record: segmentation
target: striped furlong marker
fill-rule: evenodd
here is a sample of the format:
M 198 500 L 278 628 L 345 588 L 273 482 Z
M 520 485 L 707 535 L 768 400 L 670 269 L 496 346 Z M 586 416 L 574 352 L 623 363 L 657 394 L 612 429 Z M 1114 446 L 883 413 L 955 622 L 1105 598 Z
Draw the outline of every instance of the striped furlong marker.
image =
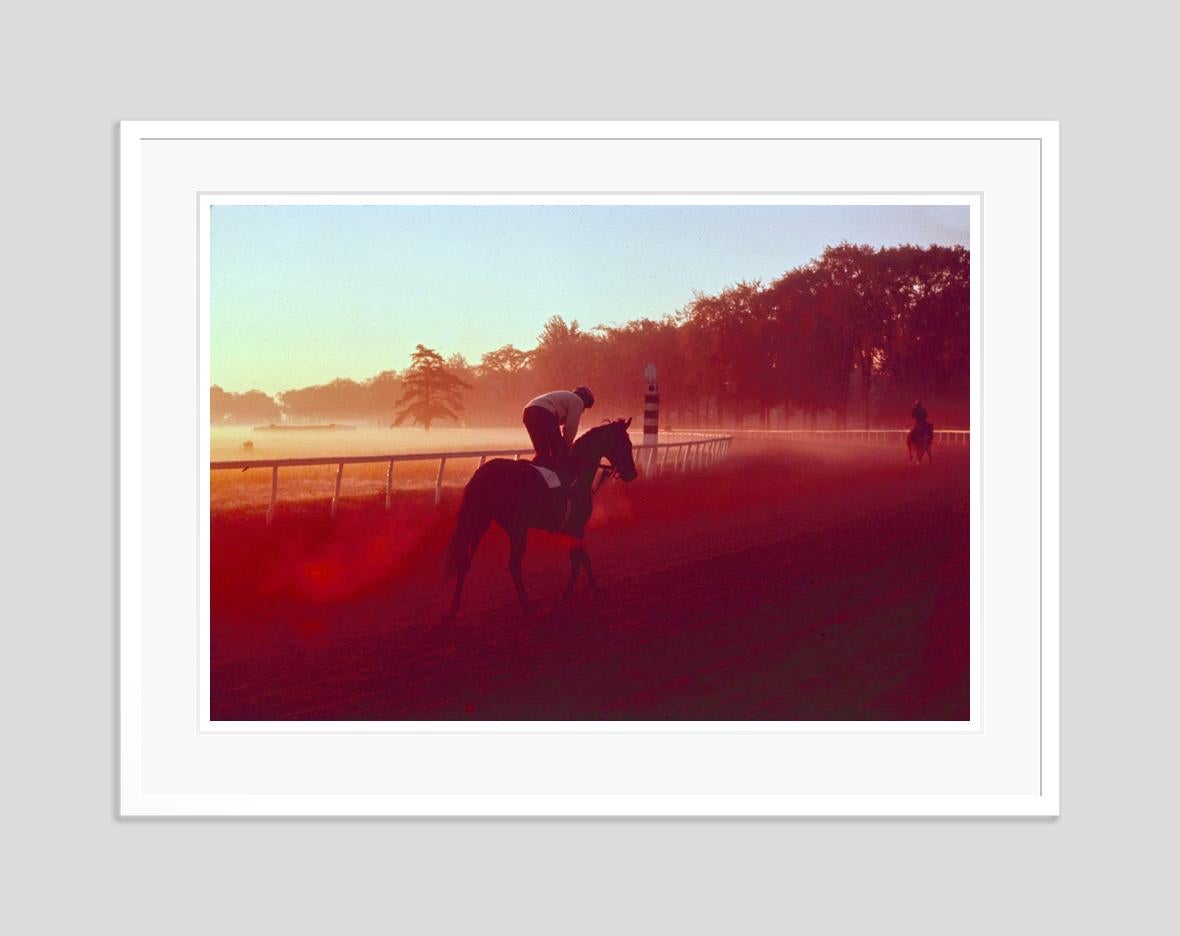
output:
M 657 375 L 654 363 L 649 363 L 646 367 L 644 373 L 646 384 L 644 403 L 643 445 L 648 446 L 648 463 L 647 468 L 649 472 L 654 461 L 658 439 L 659 409 L 659 387 L 656 381 Z

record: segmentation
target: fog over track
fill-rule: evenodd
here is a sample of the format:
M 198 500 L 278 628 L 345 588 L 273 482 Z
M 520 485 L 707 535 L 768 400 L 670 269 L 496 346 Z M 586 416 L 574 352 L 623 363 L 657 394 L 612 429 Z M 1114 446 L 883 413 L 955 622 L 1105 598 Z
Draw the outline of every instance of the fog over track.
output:
M 747 439 L 735 443 L 730 459 L 696 474 L 606 484 L 598 498 L 588 540 L 602 594 L 593 598 L 583 582 L 569 603 L 557 602 L 569 568 L 561 539 L 533 531 L 525 565 L 526 584 L 543 611 L 523 618 L 506 570 L 506 539 L 496 526 L 489 531 L 468 577 L 463 614 L 453 626 L 437 624 L 450 596 L 437 561 L 454 521 L 458 490 L 451 490 L 437 510 L 425 492 L 406 491 L 388 513 L 358 500 L 333 522 L 318 509 L 291 508 L 267 530 L 255 512 L 215 512 L 212 525 L 212 714 L 215 719 L 697 719 L 967 719 L 969 712 L 969 446 L 935 447 L 933 464 L 910 468 L 903 446 Z

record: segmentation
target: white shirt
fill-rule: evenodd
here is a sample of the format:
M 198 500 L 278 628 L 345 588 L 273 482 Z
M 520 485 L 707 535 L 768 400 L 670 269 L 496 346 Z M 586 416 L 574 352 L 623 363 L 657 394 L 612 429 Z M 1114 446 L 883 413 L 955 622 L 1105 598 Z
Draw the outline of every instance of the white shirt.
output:
M 556 414 L 559 424 L 563 427 L 563 436 L 567 444 L 572 444 L 577 432 L 578 425 L 585 406 L 581 398 L 571 391 L 557 390 L 536 397 L 528 402 L 525 408 L 537 406 Z

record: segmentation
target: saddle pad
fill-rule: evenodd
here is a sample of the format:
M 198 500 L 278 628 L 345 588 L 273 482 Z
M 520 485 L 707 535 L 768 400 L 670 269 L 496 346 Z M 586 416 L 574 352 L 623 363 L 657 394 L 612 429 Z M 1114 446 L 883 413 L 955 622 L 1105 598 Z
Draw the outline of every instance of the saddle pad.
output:
M 554 489 L 562 487 L 561 481 L 557 474 L 551 469 L 535 464 L 530 465 L 540 473 L 545 480 L 549 488 Z

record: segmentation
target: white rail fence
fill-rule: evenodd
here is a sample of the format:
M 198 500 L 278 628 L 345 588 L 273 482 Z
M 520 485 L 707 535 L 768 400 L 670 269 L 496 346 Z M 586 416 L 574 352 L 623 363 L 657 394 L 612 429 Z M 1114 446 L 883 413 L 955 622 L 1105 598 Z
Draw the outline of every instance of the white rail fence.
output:
M 210 471 L 270 469 L 271 481 L 266 523 L 272 524 L 277 501 L 280 469 L 336 465 L 334 488 L 330 505 L 330 516 L 336 518 L 345 466 L 360 464 L 387 464 L 384 502 L 386 510 L 390 509 L 393 491 L 394 467 L 397 463 L 438 461 L 438 468 L 434 485 L 434 502 L 436 506 L 441 502 L 444 476 L 447 462 L 465 459 L 478 459 L 478 467 L 493 457 L 510 457 L 516 460 L 533 455 L 533 448 L 462 451 L 426 453 L 343 456 L 323 456 L 304 458 L 259 459 L 211 461 Z M 650 477 L 702 469 L 727 456 L 733 435 L 706 435 L 695 433 L 691 440 L 634 446 L 636 464 Z
M 731 429 L 726 431 L 740 437 L 797 439 L 823 439 L 832 441 L 904 443 L 910 429 L 888 429 L 802 430 Z M 970 430 L 956 429 L 936 430 L 934 434 L 934 442 L 945 445 L 968 445 L 970 441 Z

